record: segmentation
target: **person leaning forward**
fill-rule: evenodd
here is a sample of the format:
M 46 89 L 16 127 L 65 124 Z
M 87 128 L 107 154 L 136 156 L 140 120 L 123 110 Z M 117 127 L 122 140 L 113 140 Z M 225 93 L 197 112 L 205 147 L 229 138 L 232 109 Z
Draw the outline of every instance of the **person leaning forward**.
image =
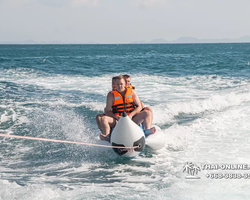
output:
M 130 119 L 131 119 L 137 124 L 142 124 L 144 130 L 146 135 L 152 134 L 156 131 L 155 127 L 151 128 L 151 117 L 152 113 L 146 110 L 145 111 L 141 111 L 142 107 L 139 99 L 136 93 L 136 92 L 129 88 L 125 88 L 125 80 L 123 76 L 118 76 L 115 81 L 115 83 L 116 91 L 112 91 L 108 93 L 106 103 L 105 112 L 105 116 L 103 116 L 101 121 L 100 122 L 100 129 L 102 133 L 100 135 L 100 139 L 103 140 L 109 140 L 110 128 L 111 128 L 115 127 L 121 116 L 123 111 L 125 111 Z M 124 99 L 128 106 L 124 106 Z

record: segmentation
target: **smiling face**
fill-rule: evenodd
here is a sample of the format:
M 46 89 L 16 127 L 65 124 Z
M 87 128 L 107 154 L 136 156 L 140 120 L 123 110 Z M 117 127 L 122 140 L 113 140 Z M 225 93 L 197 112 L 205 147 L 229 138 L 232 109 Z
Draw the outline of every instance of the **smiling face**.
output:
M 125 86 L 125 82 L 124 78 L 119 78 L 121 79 L 116 79 L 115 84 L 116 90 L 121 93 L 122 91 L 123 93 L 126 89 Z

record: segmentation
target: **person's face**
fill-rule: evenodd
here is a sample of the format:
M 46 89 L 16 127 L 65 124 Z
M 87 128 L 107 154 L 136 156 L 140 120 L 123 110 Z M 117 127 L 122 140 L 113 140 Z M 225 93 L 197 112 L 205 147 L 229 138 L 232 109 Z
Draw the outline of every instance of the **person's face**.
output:
M 130 86 L 131 83 L 129 82 L 131 81 L 130 77 L 126 79 L 126 86 Z
M 123 79 L 117 79 L 115 82 L 115 87 L 118 92 L 122 92 L 125 91 L 126 87 L 125 89 L 125 80 Z

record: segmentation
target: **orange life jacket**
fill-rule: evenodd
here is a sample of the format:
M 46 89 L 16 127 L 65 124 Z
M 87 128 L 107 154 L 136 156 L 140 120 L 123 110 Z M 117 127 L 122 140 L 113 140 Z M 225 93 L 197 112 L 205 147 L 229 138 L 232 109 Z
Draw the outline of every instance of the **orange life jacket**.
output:
M 128 86 L 125 88 L 135 89 L 135 87 L 131 85 L 129 86 Z
M 114 95 L 114 102 L 112 106 L 112 112 L 116 115 L 117 115 L 121 116 L 124 110 L 127 114 L 128 114 L 132 112 L 135 108 L 136 107 L 132 96 L 132 89 L 130 88 L 126 88 L 126 93 L 125 91 L 124 99 L 123 97 L 119 92 L 115 90 L 110 92 Z

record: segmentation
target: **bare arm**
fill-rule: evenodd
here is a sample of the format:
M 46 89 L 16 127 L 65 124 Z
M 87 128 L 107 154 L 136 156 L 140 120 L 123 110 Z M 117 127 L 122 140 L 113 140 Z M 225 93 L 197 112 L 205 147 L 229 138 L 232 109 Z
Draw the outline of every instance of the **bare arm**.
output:
M 144 104 L 145 103 L 141 102 L 142 110 L 144 108 Z M 137 96 L 136 90 L 134 88 L 133 90 Z
M 112 93 L 108 93 L 106 102 L 106 106 L 104 110 L 105 111 L 105 115 L 106 115 L 113 118 L 117 120 L 119 120 L 119 116 L 118 116 L 114 114 L 113 114 L 112 110 L 112 106 L 114 102 L 114 97 Z
M 129 116 L 132 120 L 133 116 L 134 116 L 139 113 L 142 109 L 141 103 L 139 99 L 139 98 L 134 90 L 132 90 L 132 94 L 134 101 L 135 104 L 139 106 L 137 107 L 136 107 L 134 111 L 129 114 Z

